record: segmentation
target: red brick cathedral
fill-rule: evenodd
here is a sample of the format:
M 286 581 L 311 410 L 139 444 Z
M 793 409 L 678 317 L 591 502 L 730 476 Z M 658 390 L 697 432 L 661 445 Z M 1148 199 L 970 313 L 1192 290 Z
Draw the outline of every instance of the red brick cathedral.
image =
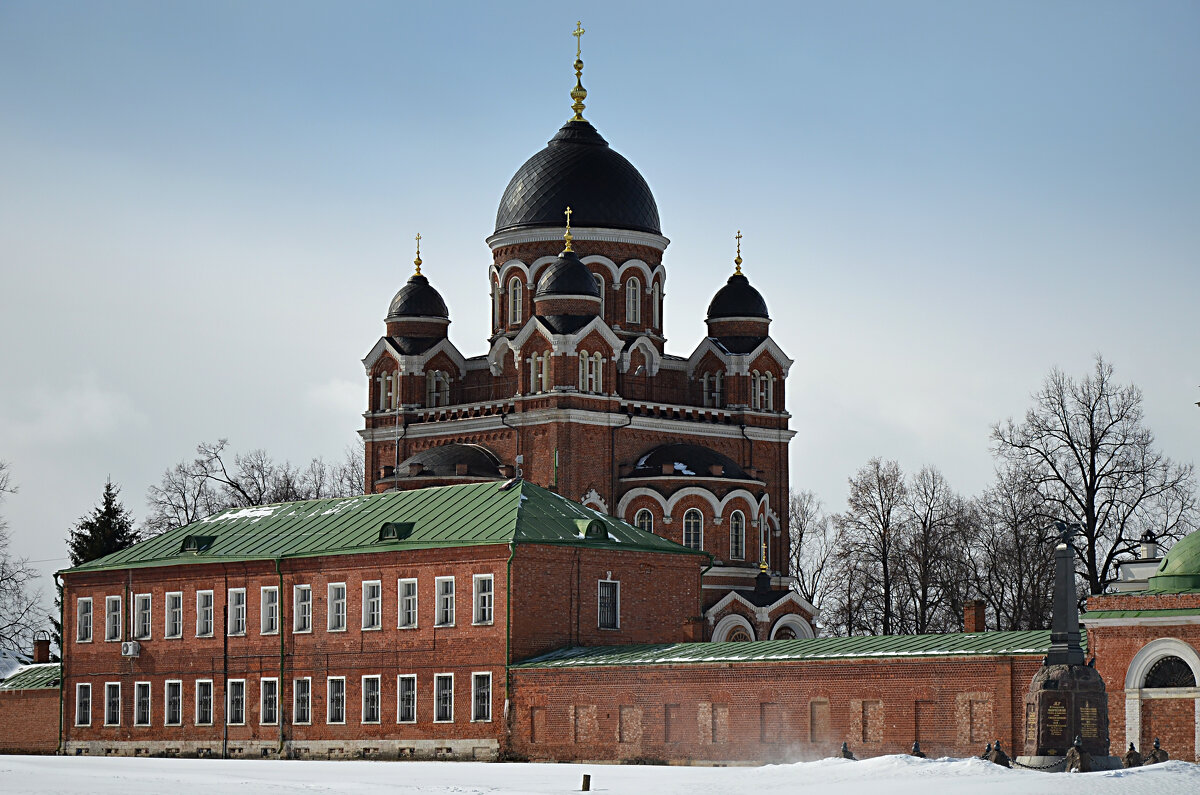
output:
M 514 474 L 683 545 L 712 554 L 714 565 L 704 573 L 704 638 L 727 640 L 812 637 L 813 607 L 789 591 L 787 513 L 789 416 L 785 409 L 785 384 L 791 361 L 771 336 L 767 302 L 741 271 L 740 236 L 735 270 L 706 309 L 707 335 L 689 356 L 670 355 L 663 332 L 667 273 L 663 257 L 670 241 L 661 232 L 656 200 L 644 178 L 582 115 L 586 93 L 577 79 L 573 117 L 517 171 L 502 195 L 493 234 L 486 239 L 493 256 L 487 272 L 492 328 L 485 354 L 467 357 L 447 337 L 451 314 L 440 294 L 418 267 L 387 308 L 386 331 L 364 360 L 370 393 L 365 422 L 367 493 L 508 478 Z

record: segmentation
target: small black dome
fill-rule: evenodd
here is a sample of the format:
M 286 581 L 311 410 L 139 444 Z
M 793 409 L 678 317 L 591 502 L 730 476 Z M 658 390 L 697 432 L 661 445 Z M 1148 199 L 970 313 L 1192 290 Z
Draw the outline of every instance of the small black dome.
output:
M 501 479 L 501 460 L 486 447 L 476 444 L 450 443 L 422 451 L 404 460 L 400 465 L 396 474 L 400 477 L 410 477 L 411 465 L 416 464 L 422 465 L 414 477 L 468 477 Z M 466 465 L 466 474 L 459 474 L 458 465 Z
M 573 251 L 563 251 L 555 262 L 546 267 L 539 279 L 534 298 L 536 300 L 557 295 L 582 295 L 600 298 L 599 288 L 592 273 Z
M 735 273 L 715 295 L 708 308 L 707 317 L 709 321 L 725 318 L 750 317 L 769 319 L 766 303 L 759 291 L 752 286 L 743 274 Z
M 449 318 L 447 306 L 437 290 L 430 285 L 429 280 L 423 275 L 415 273 L 394 297 L 389 308 L 388 317 L 436 317 Z
M 657 205 L 646 181 L 632 164 L 609 146 L 603 137 L 587 121 L 568 121 L 544 148 L 525 162 L 510 181 L 502 197 L 497 214 L 496 232 L 529 227 L 563 226 L 565 207 L 572 206 L 572 224 L 578 227 L 614 228 L 661 234 Z
M 632 471 L 627 477 L 664 477 L 663 466 L 671 467 L 668 476 L 683 477 L 714 477 L 712 467 L 717 466 L 723 467 L 720 477 L 738 480 L 751 480 L 749 476 L 738 464 L 728 457 L 709 448 L 699 445 L 683 443 L 660 445 L 649 451 L 639 458 Z

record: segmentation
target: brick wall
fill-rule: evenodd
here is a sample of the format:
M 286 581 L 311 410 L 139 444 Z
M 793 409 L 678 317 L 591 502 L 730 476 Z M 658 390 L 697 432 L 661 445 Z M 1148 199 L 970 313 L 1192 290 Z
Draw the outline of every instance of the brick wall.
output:
M 0 753 L 41 754 L 53 753 L 58 749 L 59 713 L 59 691 L 55 689 L 43 690 L 0 691 Z

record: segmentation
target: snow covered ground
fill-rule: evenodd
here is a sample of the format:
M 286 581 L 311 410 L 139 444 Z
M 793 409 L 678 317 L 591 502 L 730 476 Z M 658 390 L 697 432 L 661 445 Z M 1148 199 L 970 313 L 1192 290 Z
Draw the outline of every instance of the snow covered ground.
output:
M 340 793 L 364 795 L 379 793 L 533 794 L 578 792 L 584 772 L 592 775 L 592 792 L 668 795 L 764 795 L 799 792 L 874 795 L 965 793 L 972 795 L 1052 795 L 1120 793 L 1124 795 L 1181 795 L 1200 792 L 1200 765 L 1177 762 L 1125 771 L 1069 775 L 1007 770 L 978 759 L 923 760 L 905 756 L 885 756 L 857 762 L 835 759 L 787 765 L 730 768 L 430 762 L 346 762 L 0 756 L 0 792 L 12 795 L 20 793 L 90 795 L 252 793 L 266 795 Z

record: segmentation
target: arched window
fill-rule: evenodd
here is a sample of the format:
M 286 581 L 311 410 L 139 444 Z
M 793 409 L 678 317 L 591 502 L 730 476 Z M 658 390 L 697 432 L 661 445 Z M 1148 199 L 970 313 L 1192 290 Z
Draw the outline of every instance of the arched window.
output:
M 745 557 L 745 519 L 744 514 L 740 511 L 735 511 L 731 514 L 729 523 L 730 539 L 730 559 L 735 560 L 743 560 Z
M 686 511 L 684 515 L 683 530 L 683 545 L 698 550 L 703 548 L 703 519 L 701 513 L 698 509 L 692 508 Z
M 638 325 L 641 321 L 640 317 L 641 313 L 640 280 L 635 277 L 630 277 L 627 281 L 625 286 L 626 290 L 626 322 Z
M 738 626 L 730 630 L 726 637 L 726 642 L 748 642 L 754 639 L 744 627 Z
M 523 310 L 523 287 L 519 277 L 513 277 L 509 283 L 508 313 L 510 325 L 518 324 L 522 322 Z
M 603 394 L 603 372 L 604 360 L 600 353 L 597 352 L 592 355 L 591 382 L 592 392 L 598 394 Z
M 500 328 L 502 322 L 500 312 L 501 305 L 500 301 L 501 291 L 499 281 L 492 282 L 492 318 L 493 328 Z
M 426 407 L 448 406 L 450 402 L 450 377 L 448 372 L 437 370 L 426 372 Z
M 536 354 L 528 359 L 530 366 L 530 393 L 549 392 L 551 387 L 550 367 L 551 363 L 551 354 L 548 352 L 540 355 Z
M 634 524 L 640 529 L 646 532 L 654 533 L 654 523 L 653 516 L 650 510 L 643 508 L 636 512 Z
M 599 316 L 602 320 L 606 317 L 604 313 L 605 307 L 605 297 L 606 293 L 605 286 L 606 281 L 603 274 L 596 273 L 592 274 L 597 284 L 599 291 L 600 299 Z
M 581 392 L 592 394 L 601 394 L 603 390 L 603 370 L 604 360 L 600 353 L 589 354 L 585 351 L 579 352 L 578 387 Z
M 1196 687 L 1195 675 L 1186 661 L 1176 656 L 1166 656 L 1155 662 L 1147 672 L 1143 686 L 1145 688 Z
M 706 373 L 703 378 L 704 406 L 709 407 L 719 408 L 723 406 L 723 371 L 718 371 L 714 373 Z
M 654 282 L 652 290 L 652 326 L 657 329 L 661 327 L 661 287 L 659 282 Z

